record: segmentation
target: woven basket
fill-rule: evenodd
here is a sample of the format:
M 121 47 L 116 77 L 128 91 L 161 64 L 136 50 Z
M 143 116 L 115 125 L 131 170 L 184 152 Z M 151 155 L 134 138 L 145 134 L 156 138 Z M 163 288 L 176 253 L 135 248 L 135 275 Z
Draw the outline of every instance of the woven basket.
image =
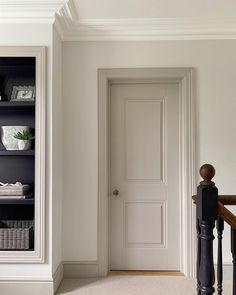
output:
M 34 221 L 30 220 L 1 220 L 0 223 L 0 249 L 3 250 L 22 250 L 33 249 L 34 239 Z

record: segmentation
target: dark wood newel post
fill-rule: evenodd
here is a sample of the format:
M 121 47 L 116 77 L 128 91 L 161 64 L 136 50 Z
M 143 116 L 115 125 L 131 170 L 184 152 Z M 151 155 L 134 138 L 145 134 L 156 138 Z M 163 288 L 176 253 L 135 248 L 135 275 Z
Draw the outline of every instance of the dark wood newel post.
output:
M 203 179 L 198 187 L 197 192 L 197 197 L 196 201 L 197 209 L 197 217 L 199 229 L 199 250 L 198 269 L 197 273 L 198 277 L 198 294 L 203 295 L 208 295 L 212 294 L 216 291 L 213 286 L 215 282 L 215 276 L 213 258 L 213 239 L 214 241 L 213 230 L 217 219 L 218 199 L 218 191 L 214 183 L 210 180 L 215 176 L 215 171 L 214 167 L 209 164 L 204 164 L 200 169 L 200 174 Z

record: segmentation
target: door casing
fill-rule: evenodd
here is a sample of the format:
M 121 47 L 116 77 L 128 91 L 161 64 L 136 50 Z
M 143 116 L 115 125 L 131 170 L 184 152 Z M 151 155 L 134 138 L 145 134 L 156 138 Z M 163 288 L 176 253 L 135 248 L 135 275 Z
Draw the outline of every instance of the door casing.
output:
M 191 198 L 195 191 L 196 184 L 195 161 L 195 105 L 193 93 L 193 68 L 146 68 L 124 69 L 98 69 L 98 262 L 98 272 L 99 276 L 106 276 L 109 271 L 109 201 L 108 197 L 109 193 L 109 123 L 110 85 L 118 81 L 127 82 L 134 81 L 138 83 L 147 82 L 178 82 L 180 91 L 179 93 L 180 99 L 180 128 L 179 132 L 180 146 L 180 181 L 179 185 L 180 205 L 180 214 L 181 218 L 180 223 L 180 247 L 181 251 L 180 256 L 180 270 L 186 277 L 195 277 L 195 271 L 196 244 L 195 239 L 195 212 Z

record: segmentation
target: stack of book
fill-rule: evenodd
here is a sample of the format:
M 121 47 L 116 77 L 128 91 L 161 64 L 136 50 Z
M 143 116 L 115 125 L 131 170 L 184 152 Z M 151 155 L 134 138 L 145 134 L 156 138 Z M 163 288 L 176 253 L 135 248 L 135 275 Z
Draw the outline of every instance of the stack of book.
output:
M 22 184 L 18 182 L 15 184 L 5 184 L 0 182 L 0 199 L 24 199 L 32 197 L 32 194 L 30 194 L 30 186 L 28 185 L 22 185 Z

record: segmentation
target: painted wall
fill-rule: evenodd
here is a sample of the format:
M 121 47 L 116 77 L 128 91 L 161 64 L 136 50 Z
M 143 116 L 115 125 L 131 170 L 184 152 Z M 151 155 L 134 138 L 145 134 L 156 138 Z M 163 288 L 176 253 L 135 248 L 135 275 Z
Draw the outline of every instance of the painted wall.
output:
M 219 193 L 230 194 L 235 194 L 236 148 L 236 126 L 235 121 L 236 99 L 236 60 L 235 56 L 236 48 L 236 40 L 221 40 L 217 41 L 152 41 L 138 42 L 134 41 L 108 42 L 63 42 L 63 115 L 64 167 L 63 171 L 64 187 L 63 214 L 63 261 L 88 261 L 97 259 L 97 164 L 98 160 L 97 145 L 97 72 L 97 68 L 132 67 L 193 67 L 195 71 L 194 75 L 196 98 L 196 136 L 197 144 L 196 163 L 197 167 L 206 162 L 212 163 L 217 169 L 215 181 L 219 188 Z M 224 249 L 224 262 L 231 262 L 229 247 L 229 237 L 226 238 Z
M 51 280 L 52 276 L 52 201 L 53 203 L 52 197 L 54 190 L 52 175 L 52 144 L 54 137 L 52 137 L 52 88 L 52 41 L 53 43 L 52 36 L 53 36 L 52 25 L 48 24 L 0 24 L 0 46 L 47 46 L 47 73 L 46 96 L 46 262 L 42 264 L 0 264 L 0 276 L 1 280 L 15 279 L 40 279 Z
M 150 0 L 143 1 L 137 0 L 122 1 L 110 0 L 95 0 L 91 1 L 83 0 L 74 0 L 74 1 L 78 8 L 80 20 L 83 19 L 108 19 L 121 18 L 125 19 L 134 18 L 140 19 L 157 18 L 174 18 L 183 17 L 194 18 L 198 17 L 202 18 L 207 17 L 214 17 L 212 18 L 229 16 L 235 17 L 236 2 L 232 1 L 227 1 L 227 5 L 223 2 L 219 0 L 215 0 L 213 9 L 211 1 L 207 1 L 201 0 L 197 1 L 191 0 L 181 0 L 177 1 L 167 0 L 158 0 L 160 1 Z

